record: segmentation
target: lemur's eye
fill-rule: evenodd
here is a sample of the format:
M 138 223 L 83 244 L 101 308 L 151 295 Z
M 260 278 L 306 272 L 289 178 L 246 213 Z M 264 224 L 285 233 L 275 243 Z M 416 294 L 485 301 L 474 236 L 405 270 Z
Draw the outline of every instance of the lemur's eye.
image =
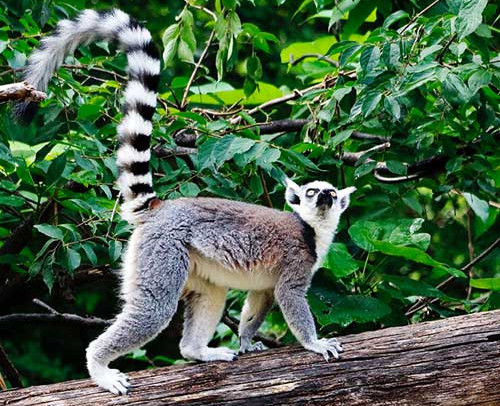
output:
M 331 190 L 330 193 L 331 197 L 335 199 L 337 198 L 337 194 L 335 190 Z
M 317 189 L 308 189 L 306 192 L 306 196 L 309 197 L 313 197 L 318 191 Z

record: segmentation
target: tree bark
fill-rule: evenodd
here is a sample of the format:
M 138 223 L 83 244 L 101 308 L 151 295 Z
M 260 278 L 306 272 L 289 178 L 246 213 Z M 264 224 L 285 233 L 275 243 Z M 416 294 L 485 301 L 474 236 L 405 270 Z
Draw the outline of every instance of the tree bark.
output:
M 88 406 L 101 405 L 243 405 L 247 406 L 266 405 L 396 405 L 400 406 L 429 405 L 500 405 L 500 310 L 407 326 L 390 328 L 341 337 L 345 351 L 339 360 L 327 362 L 320 356 L 294 346 L 243 355 L 239 360 L 229 363 L 213 363 L 181 365 L 138 372 L 130 374 L 133 388 L 129 395 L 118 397 L 99 389 L 88 380 L 83 380 L 0 392 L 0 405 Z
M 36 102 L 46 99 L 46 94 L 38 90 L 34 87 L 25 82 L 18 82 L 4 85 L 0 85 L 0 103 L 15 100 L 29 101 Z

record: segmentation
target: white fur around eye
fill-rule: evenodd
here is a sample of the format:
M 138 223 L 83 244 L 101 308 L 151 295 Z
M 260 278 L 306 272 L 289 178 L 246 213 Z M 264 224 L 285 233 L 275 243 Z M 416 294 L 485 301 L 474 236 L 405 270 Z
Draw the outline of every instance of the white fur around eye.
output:
M 310 189 L 306 191 L 306 196 L 308 197 L 312 197 L 318 192 L 314 189 Z

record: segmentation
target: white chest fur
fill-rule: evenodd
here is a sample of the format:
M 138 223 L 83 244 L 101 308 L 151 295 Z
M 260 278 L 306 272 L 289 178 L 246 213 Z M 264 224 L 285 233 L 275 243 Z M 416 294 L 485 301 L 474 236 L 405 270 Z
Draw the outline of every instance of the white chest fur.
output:
M 316 251 L 317 259 L 312 269 L 313 273 L 317 271 L 322 265 L 327 255 L 335 234 L 335 230 L 321 230 L 320 233 L 316 232 L 315 242 L 316 244 Z

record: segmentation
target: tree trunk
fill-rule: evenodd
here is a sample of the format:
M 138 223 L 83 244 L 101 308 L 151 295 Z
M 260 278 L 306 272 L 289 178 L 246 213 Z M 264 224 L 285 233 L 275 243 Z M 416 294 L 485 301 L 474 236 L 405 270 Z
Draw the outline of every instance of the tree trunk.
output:
M 30 101 L 35 102 L 43 100 L 46 98 L 46 94 L 42 92 L 37 90 L 32 86 L 25 82 L 18 82 L 4 85 L 0 85 L 0 103 L 3 102 L 15 100 L 21 101 Z
M 90 406 L 99 405 L 242 405 L 246 406 L 263 405 L 267 406 L 278 405 L 412 405 L 500 405 L 500 310 L 407 326 L 391 328 L 341 337 L 345 350 L 340 360 L 325 362 L 321 356 L 306 351 L 296 346 L 243 355 L 237 362 L 181 365 L 138 372 L 130 374 L 133 388 L 128 396 L 115 396 L 96 387 L 88 380 L 83 380 L 0 392 L 0 405 Z

